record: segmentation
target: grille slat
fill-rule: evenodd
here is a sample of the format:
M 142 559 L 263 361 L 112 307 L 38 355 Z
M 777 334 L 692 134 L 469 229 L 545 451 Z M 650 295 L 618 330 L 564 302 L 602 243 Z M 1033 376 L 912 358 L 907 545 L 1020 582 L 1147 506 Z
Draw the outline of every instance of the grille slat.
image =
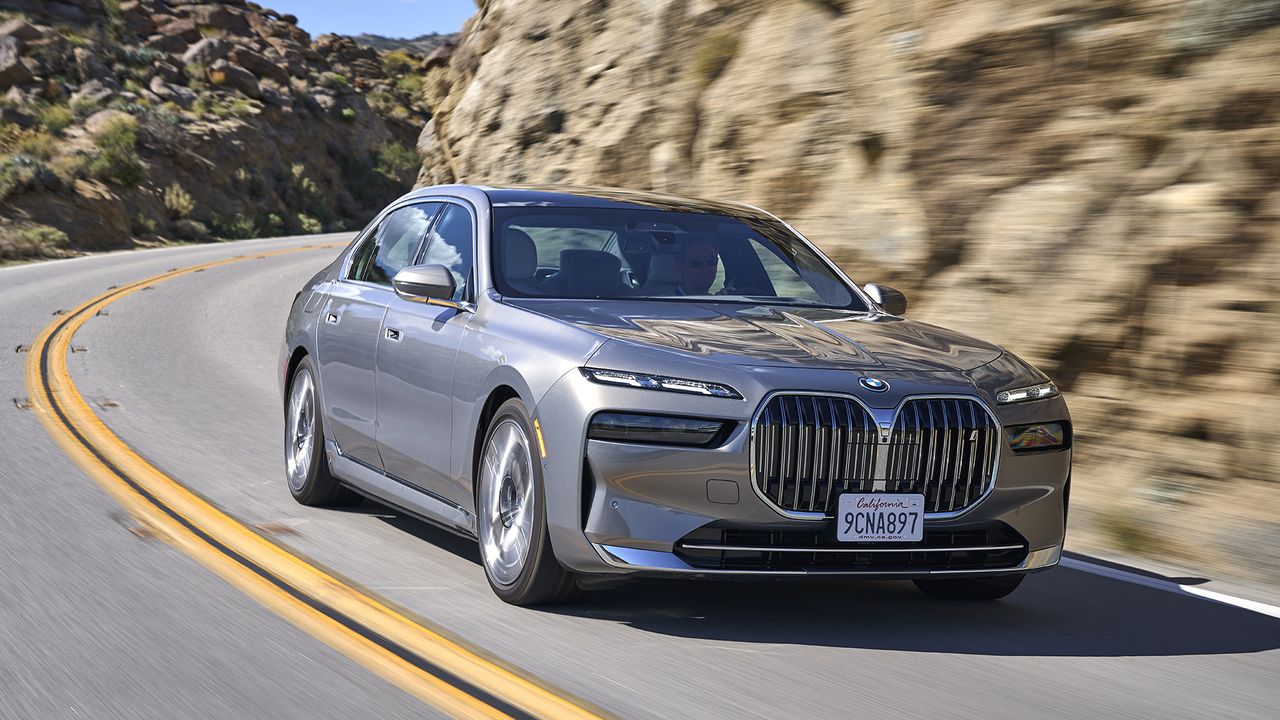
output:
M 849 397 L 806 395 L 774 395 L 758 415 L 752 438 L 753 481 L 764 496 L 785 511 L 832 515 L 841 492 L 871 492 L 877 480 L 890 492 L 917 492 L 925 495 L 925 507 L 932 513 L 950 513 L 962 510 L 983 496 L 994 480 L 999 435 L 997 423 L 981 403 L 969 398 L 912 398 L 900 407 L 887 438 L 880 440 L 876 420 L 862 404 Z M 888 453 L 879 470 L 876 459 L 879 452 Z

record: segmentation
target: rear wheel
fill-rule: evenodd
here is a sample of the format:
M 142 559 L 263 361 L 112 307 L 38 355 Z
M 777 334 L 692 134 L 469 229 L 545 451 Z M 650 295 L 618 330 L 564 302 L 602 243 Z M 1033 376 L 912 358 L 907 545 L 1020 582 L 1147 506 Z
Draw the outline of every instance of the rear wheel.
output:
M 514 398 L 500 406 L 489 426 L 481 454 L 477 477 L 477 522 L 480 548 L 487 579 L 495 593 L 507 603 L 525 606 L 564 603 L 578 592 L 574 576 L 560 565 L 553 553 L 546 522 L 546 504 L 540 460 L 533 450 L 532 423 L 522 403 Z
M 290 492 L 300 504 L 312 506 L 341 506 L 357 504 L 361 500 L 360 496 L 342 485 L 330 474 L 324 449 L 322 417 L 315 380 L 314 367 L 309 357 L 303 357 L 291 377 L 287 399 L 284 449 L 287 479 Z
M 962 601 L 986 601 L 1000 599 L 1012 593 L 1023 581 L 1024 576 L 1020 574 L 981 578 L 922 578 L 914 581 L 917 587 L 926 594 L 942 599 Z

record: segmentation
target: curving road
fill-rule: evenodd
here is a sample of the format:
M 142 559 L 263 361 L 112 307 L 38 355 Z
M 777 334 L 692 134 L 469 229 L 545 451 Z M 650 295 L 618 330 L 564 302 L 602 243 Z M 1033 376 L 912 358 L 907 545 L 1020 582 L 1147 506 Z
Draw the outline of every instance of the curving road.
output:
M 77 331 L 66 361 L 75 384 L 107 426 L 151 464 L 272 540 L 532 677 L 620 717 L 1031 717 L 1280 718 L 1280 618 L 1140 583 L 1064 567 L 1034 576 L 1007 602 L 962 606 L 929 600 L 906 583 L 843 585 L 643 583 L 592 593 L 572 608 L 536 611 L 505 606 L 490 593 L 472 544 L 371 503 L 346 511 L 309 509 L 292 502 L 282 477 L 276 356 L 289 301 L 301 283 L 337 252 L 332 248 L 258 258 L 267 251 L 348 239 L 335 236 L 275 239 L 109 255 L 0 269 L 0 373 L 4 386 L 0 450 L 0 718 L 210 718 L 433 717 L 438 711 L 262 605 L 135 521 L 68 457 L 27 407 L 23 351 L 57 315 L 110 288 L 187 266 L 245 254 L 249 259 L 170 280 L 120 299 Z

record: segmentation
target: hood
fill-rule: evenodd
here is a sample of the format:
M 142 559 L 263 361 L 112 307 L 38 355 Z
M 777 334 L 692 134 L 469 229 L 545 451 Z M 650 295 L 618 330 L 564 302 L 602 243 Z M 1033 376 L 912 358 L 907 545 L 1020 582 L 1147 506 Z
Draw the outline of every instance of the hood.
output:
M 943 328 L 896 317 L 830 309 L 687 302 L 524 299 L 507 298 L 508 303 L 619 341 L 672 351 L 691 359 L 750 366 L 791 366 L 827 369 L 876 369 L 909 372 L 943 372 L 972 369 L 997 359 L 1002 351 L 998 347 Z

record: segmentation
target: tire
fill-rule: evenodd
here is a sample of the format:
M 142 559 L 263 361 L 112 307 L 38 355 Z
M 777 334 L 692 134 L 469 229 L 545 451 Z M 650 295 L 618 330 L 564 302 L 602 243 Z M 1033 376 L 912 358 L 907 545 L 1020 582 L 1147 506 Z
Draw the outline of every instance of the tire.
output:
M 330 473 L 325 452 L 322 413 L 315 381 L 316 375 L 313 364 L 309 357 L 304 357 L 293 372 L 286 395 L 284 443 L 286 478 L 290 492 L 296 501 L 306 506 L 348 506 L 358 504 L 363 498 L 344 486 Z
M 1004 598 L 1018 588 L 1025 576 L 1021 574 L 981 578 L 922 578 L 914 581 L 918 589 L 931 596 L 945 600 L 960 601 L 989 601 Z
M 507 603 L 522 606 L 562 604 L 571 600 L 578 591 L 574 575 L 560 565 L 553 552 L 546 523 L 546 498 L 540 459 L 533 451 L 533 423 L 519 399 L 511 399 L 500 406 L 487 428 L 476 475 L 477 532 L 482 562 L 488 582 L 496 595 Z

